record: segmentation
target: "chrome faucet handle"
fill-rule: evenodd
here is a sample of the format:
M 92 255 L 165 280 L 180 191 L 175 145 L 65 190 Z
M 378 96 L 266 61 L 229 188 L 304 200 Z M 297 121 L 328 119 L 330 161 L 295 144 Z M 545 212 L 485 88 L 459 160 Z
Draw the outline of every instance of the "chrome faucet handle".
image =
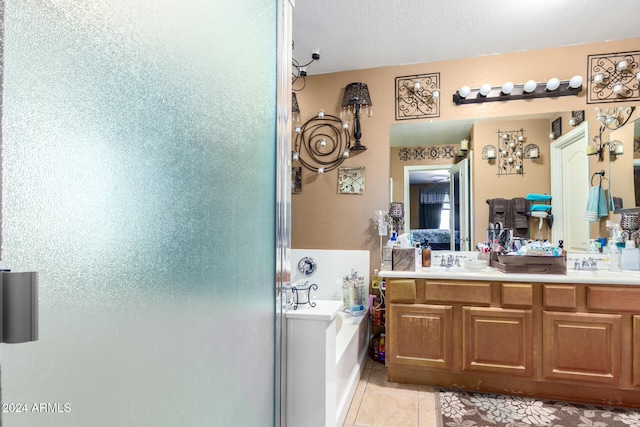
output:
M 460 267 L 460 257 L 456 256 L 455 259 L 455 265 L 458 267 Z

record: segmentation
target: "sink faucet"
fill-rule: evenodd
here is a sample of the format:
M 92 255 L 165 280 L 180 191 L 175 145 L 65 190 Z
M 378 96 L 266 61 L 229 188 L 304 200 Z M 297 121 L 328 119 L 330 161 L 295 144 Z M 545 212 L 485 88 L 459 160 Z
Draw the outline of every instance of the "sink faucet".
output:
M 441 259 L 440 267 L 445 267 L 460 266 L 460 263 L 459 256 L 455 256 L 455 257 L 451 254 L 450 254 L 446 256 L 442 255 Z
M 581 262 L 579 259 L 575 259 L 574 265 L 574 269 L 577 270 L 598 271 L 597 262 L 597 260 L 592 257 L 588 257 L 590 258 L 583 258 Z

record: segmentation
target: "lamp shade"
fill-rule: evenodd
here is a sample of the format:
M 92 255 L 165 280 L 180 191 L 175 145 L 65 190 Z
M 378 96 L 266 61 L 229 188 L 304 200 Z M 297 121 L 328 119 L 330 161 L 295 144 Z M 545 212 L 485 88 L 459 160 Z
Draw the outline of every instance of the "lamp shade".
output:
M 390 217 L 395 218 L 402 218 L 404 215 L 404 206 L 402 202 L 393 202 L 390 204 L 389 215 Z
M 359 105 L 372 106 L 372 104 L 367 84 L 358 82 L 354 83 L 351 83 L 346 86 L 342 103 L 342 109 L 353 105 Z

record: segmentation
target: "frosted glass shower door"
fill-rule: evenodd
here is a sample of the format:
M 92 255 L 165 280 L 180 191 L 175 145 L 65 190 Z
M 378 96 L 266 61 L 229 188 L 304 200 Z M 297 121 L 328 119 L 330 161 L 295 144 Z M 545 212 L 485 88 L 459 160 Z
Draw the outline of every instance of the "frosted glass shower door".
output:
M 3 403 L 27 403 L 29 412 L 3 414 L 4 426 L 271 426 L 274 414 L 275 138 L 277 2 L 224 0 L 4 0 L 4 52 L 2 200 L 3 261 L 16 271 L 35 270 L 40 277 L 40 339 L 32 343 L 0 346 Z M 44 411 L 33 411 L 32 404 L 43 404 Z

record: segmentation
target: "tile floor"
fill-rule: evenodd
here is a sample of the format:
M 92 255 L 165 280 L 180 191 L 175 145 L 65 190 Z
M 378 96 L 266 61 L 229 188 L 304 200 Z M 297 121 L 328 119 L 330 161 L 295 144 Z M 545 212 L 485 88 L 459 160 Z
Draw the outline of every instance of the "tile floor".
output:
M 385 366 L 368 358 L 362 375 L 343 426 L 346 427 L 437 427 L 434 389 L 428 386 L 395 383 L 387 381 L 387 372 Z

